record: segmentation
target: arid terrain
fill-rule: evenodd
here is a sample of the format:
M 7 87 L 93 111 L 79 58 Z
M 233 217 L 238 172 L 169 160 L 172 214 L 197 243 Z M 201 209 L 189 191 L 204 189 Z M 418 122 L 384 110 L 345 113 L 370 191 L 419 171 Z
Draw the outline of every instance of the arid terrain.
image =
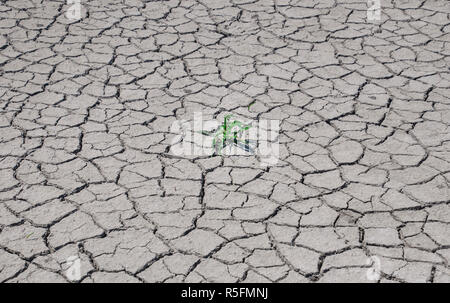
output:
M 156 1 L 134 0 L 80 0 L 81 16 L 74 18 L 73 4 L 62 0 L 0 0 L 0 282 L 437 282 L 450 282 L 450 2 L 445 0 L 381 0 L 381 20 L 368 20 L 368 3 L 364 0 L 182 0 Z M 204 119 L 222 122 L 227 114 L 243 122 L 279 121 L 278 150 L 275 163 L 263 163 L 259 154 L 172 154 L 176 121 L 193 121 L 195 113 L 201 113 Z

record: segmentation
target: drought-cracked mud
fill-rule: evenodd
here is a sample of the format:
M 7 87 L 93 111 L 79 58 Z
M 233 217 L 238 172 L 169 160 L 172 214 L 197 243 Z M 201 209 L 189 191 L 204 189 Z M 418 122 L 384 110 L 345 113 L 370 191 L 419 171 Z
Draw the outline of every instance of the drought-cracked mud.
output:
M 450 230 L 450 2 L 443 0 L 381 1 L 382 21 L 367 22 L 367 0 L 172 0 L 168 1 L 114 0 L 82 1 L 83 11 L 81 20 L 68 20 L 65 14 L 69 6 L 64 0 L 0 0 L 0 282 L 68 282 L 66 260 L 71 256 L 80 256 L 81 282 L 332 282 L 372 282 L 367 273 L 373 259 L 379 260 L 380 282 L 450 282 Z M 191 119 L 195 111 L 219 120 L 229 112 L 243 120 L 280 119 L 280 153 L 277 165 L 262 167 L 255 156 L 173 156 L 169 151 L 172 135 L 169 128 L 176 120 Z

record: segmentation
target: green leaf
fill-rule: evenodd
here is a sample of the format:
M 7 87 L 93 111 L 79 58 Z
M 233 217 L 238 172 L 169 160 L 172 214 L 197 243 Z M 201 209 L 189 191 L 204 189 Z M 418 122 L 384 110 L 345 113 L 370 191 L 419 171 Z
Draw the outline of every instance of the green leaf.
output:
M 236 120 L 232 122 L 230 128 L 232 128 L 236 126 L 241 127 L 243 123 L 239 121 Z
M 247 130 L 251 128 L 253 126 L 250 124 L 245 125 L 244 128 L 243 126 L 241 130 Z

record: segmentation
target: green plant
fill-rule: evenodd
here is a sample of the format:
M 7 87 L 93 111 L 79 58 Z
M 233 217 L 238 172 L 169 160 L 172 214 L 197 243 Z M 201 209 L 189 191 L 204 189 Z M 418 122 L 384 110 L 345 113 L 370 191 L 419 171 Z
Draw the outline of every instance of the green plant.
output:
M 251 128 L 252 126 L 236 120 L 231 121 L 232 115 L 226 115 L 223 122 L 217 130 L 210 132 L 202 131 L 201 133 L 204 135 L 211 136 L 211 134 L 214 138 L 212 142 L 212 146 L 217 154 L 220 154 L 222 149 L 229 145 L 235 144 L 237 146 L 247 151 L 252 152 L 252 148 L 250 146 L 250 140 L 247 139 L 243 140 L 241 138 L 243 132 Z

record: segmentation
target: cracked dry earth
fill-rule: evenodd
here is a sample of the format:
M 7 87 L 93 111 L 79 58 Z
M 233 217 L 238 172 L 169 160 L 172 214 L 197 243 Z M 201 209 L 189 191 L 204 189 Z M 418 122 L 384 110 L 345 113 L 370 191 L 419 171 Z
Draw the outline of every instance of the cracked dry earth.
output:
M 81 20 L 66 19 L 66 1 L 0 1 L 0 282 L 65 282 L 69 256 L 80 256 L 81 282 L 372 282 L 366 274 L 374 257 L 379 259 L 381 282 L 450 282 L 450 233 L 450 2 L 443 0 L 382 1 L 382 21 L 368 22 L 366 0 L 218 0 L 154 1 L 130 0 L 84 1 Z M 177 120 L 193 118 L 194 111 L 219 121 L 227 113 L 248 121 L 264 119 L 280 120 L 280 155 L 277 165 L 262 168 L 256 156 L 175 156 L 168 151 L 173 137 L 169 127 Z

